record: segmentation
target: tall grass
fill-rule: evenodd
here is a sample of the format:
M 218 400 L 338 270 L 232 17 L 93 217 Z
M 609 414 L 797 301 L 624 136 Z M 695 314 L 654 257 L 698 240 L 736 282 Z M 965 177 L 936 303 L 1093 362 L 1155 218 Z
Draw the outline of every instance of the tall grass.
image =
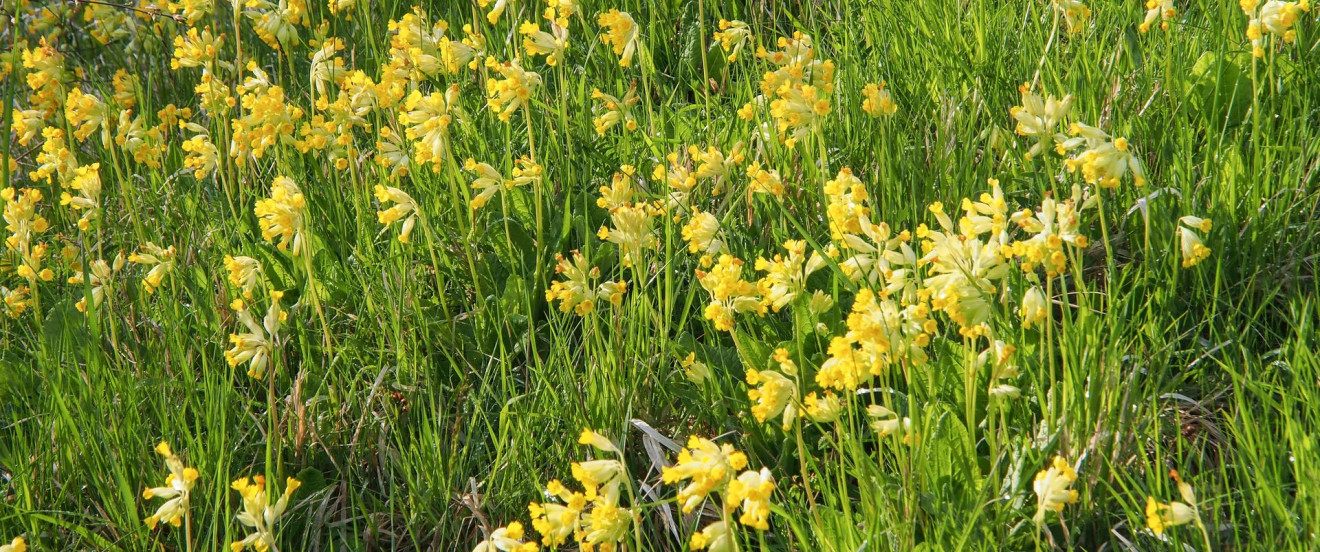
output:
M 307 5 L 298 40 L 273 49 L 229 2 L 190 24 L 160 4 L 5 2 L 3 187 L 41 189 L 52 281 L 23 277 L 21 252 L 7 246 L 0 261 L 0 287 L 31 287 L 25 311 L 0 323 L 0 540 L 22 536 L 33 550 L 223 550 L 248 532 L 235 518 L 242 500 L 230 481 L 263 474 L 276 495 L 290 476 L 302 482 L 275 531 L 278 550 L 468 550 L 517 519 L 537 541 L 527 510 L 553 478 L 573 483 L 572 462 L 616 456 L 577 443 L 582 429 L 593 429 L 617 444 L 627 477 L 622 503 L 635 518 L 620 546 L 629 550 L 688 550 L 692 533 L 726 516 L 716 499 L 685 515 L 661 473 L 693 435 L 746 451 L 749 469 L 769 468 L 776 481 L 767 531 L 730 521 L 738 550 L 1315 549 L 1320 521 L 1320 369 L 1316 270 L 1320 247 L 1320 34 L 1315 11 L 1301 12 L 1294 39 L 1253 58 L 1246 17 L 1236 3 L 1178 0 L 1168 29 L 1137 30 L 1146 9 L 1137 2 L 1089 2 L 1090 14 L 1073 33 L 1053 2 L 928 1 L 736 2 L 714 0 L 584 1 L 570 19 L 567 55 L 554 67 L 525 51 L 517 24 L 541 20 L 542 0 L 517 0 L 495 25 L 471 1 L 422 4 L 425 26 L 445 20 L 452 40 L 469 24 L 496 61 L 515 58 L 543 79 L 525 107 L 503 123 L 485 103 L 494 67 L 410 73 L 400 85 L 426 94 L 459 87 L 447 157 L 416 163 L 417 144 L 402 140 L 413 159 L 402 177 L 373 162 L 380 144 L 404 135 L 403 102 L 365 110 L 340 169 L 332 149 L 278 144 L 256 159 L 231 149 L 232 121 L 251 109 L 205 110 L 194 90 L 204 69 L 170 67 L 174 36 L 207 26 L 225 42 L 208 72 L 230 89 L 253 74 L 239 68 L 253 61 L 309 120 L 318 114 L 309 58 L 327 36 L 343 40 L 337 58 L 379 84 L 391 56 L 392 27 L 414 8 L 393 0 L 358 0 L 336 16 L 323 1 Z M 755 259 L 784 253 L 785 240 L 805 240 L 808 254 L 845 245 L 831 235 L 825 187 L 846 166 L 865 184 L 871 218 L 898 231 L 938 226 L 928 206 L 939 201 L 954 218 L 997 179 L 1011 212 L 1069 196 L 1075 183 L 1100 200 L 1080 226 L 1090 243 L 1066 247 L 1068 269 L 1056 278 L 1015 265 L 991 294 L 990 335 L 1015 347 L 1017 398 L 991 396 L 991 374 L 975 360 L 992 339 L 963 337 L 946 313 L 938 313 L 925 364 L 896 363 L 858 388 L 839 390 L 843 411 L 835 422 L 756 420 L 747 370 L 770 370 L 773 350 L 784 347 L 798 366 L 799 408 L 838 337 L 861 289 L 840 265 L 851 253 L 828 259 L 783 310 L 736 314 L 732 331 L 720 331 L 704 314 L 711 297 L 697 273 L 710 270 L 682 237 L 690 209 L 670 205 L 652 214 L 654 245 L 625 262 L 620 247 L 597 237 L 612 215 L 596 202 L 625 164 L 636 168 L 635 203 L 663 202 L 672 190 L 649 175 L 673 151 L 691 169 L 687 146 L 733 151 L 746 154 L 717 195 L 703 178 L 688 204 L 717 216 L 726 251 L 746 261 L 742 276 L 756 283 Z M 22 112 L 40 104 L 22 59 L 44 39 L 64 57 L 56 102 L 76 88 L 108 105 L 110 136 L 79 141 L 62 107 L 44 113 L 44 126 L 63 130 L 75 165 L 100 164 L 100 215 L 80 230 L 81 212 L 60 204 L 71 178 L 34 176 L 46 137 L 20 143 Z M 1146 186 L 1091 187 L 1051 149 L 1024 161 L 1033 140 L 1013 132 L 1022 83 L 1041 95 L 1074 96 L 1067 122 L 1082 122 L 1126 138 L 1145 169 Z M 837 66 L 827 115 L 794 145 L 779 139 L 768 104 L 741 118 L 771 63 L 753 54 L 798 31 L 812 38 L 816 56 Z M 260 261 L 263 289 L 282 290 L 287 317 L 262 380 L 226 363 L 229 334 L 243 332 L 223 259 L 230 254 Z M 184 167 L 183 140 L 197 133 L 169 126 L 147 160 L 113 141 L 129 103 L 149 128 L 167 104 L 188 108 L 219 150 L 218 168 L 200 177 Z M 547 300 L 558 256 L 576 251 L 627 292 L 582 317 Z M 264 238 L 255 208 L 277 176 L 289 176 L 305 194 L 306 241 L 297 257 Z M 141 493 L 162 483 L 161 440 L 199 471 L 186 530 L 144 523 L 162 502 Z M 86 267 L 150 243 L 175 249 L 174 266 L 152 293 L 143 287 L 149 265 L 128 263 L 107 282 L 97 307 Z M 475 211 L 469 157 L 509 176 L 524 154 L 545 168 L 539 183 L 503 189 Z M 1034 480 L 1058 456 L 1076 473 L 1077 500 L 1037 524 Z M 376 184 L 404 189 L 422 213 L 407 244 L 377 219 Z M 1151 531 L 1146 501 L 1182 501 L 1172 469 L 1193 488 L 1204 531 L 1191 524 Z M 638 22 L 640 50 L 629 68 L 600 40 L 597 13 L 627 11 Z M 594 132 L 593 89 L 620 97 L 635 89 L 635 131 Z M 1185 214 L 1213 219 L 1208 260 L 1184 268 L 1177 228 Z M 737 62 L 712 37 L 722 19 L 747 22 L 752 38 Z M 1047 320 L 1027 329 L 1017 311 L 1034 276 L 1048 292 Z M 899 109 L 874 118 L 862 109 L 864 85 L 883 81 Z M 754 161 L 782 176 L 784 195 L 753 194 L 745 168 Z M 910 420 L 910 428 L 886 436 L 868 424 L 871 404 Z M 813 312 L 807 298 L 818 289 L 834 298 L 833 309 Z M 260 291 L 246 304 L 260 324 L 271 296 Z M 686 376 L 688 354 L 710 370 L 702 382 Z M 112 75 L 121 68 L 137 83 L 118 96 Z

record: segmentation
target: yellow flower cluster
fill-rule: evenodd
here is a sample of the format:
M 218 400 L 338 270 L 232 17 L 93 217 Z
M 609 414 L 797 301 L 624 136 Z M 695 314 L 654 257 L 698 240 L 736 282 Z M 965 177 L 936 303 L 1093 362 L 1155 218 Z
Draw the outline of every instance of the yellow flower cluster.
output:
M 145 518 L 145 524 L 153 530 L 161 520 L 175 527 L 181 526 L 188 514 L 191 492 L 200 475 L 194 467 L 186 467 L 181 459 L 173 453 L 168 443 L 163 441 L 156 446 L 155 451 L 164 458 L 169 472 L 164 486 L 145 489 L 142 494 L 144 501 L 156 498 L 167 499 L 155 513 Z
M 271 549 L 275 542 L 274 528 L 287 509 L 291 496 L 301 485 L 300 481 L 292 477 L 286 479 L 284 492 L 276 499 L 274 504 L 270 503 L 267 494 L 267 486 L 264 475 L 236 479 L 231 485 L 232 489 L 240 493 L 242 501 L 242 509 L 237 515 L 238 522 L 252 530 L 244 538 L 231 544 L 232 552 L 240 552 L 249 548 L 261 552 Z
M 1267 0 L 1262 4 L 1259 0 L 1239 0 L 1240 7 L 1249 20 L 1247 26 L 1247 38 L 1251 41 L 1253 56 L 1262 58 L 1273 40 L 1282 40 L 1286 45 L 1295 42 L 1297 33 L 1294 28 L 1300 19 L 1303 12 L 1309 12 L 1310 5 L 1308 0 L 1293 1 Z

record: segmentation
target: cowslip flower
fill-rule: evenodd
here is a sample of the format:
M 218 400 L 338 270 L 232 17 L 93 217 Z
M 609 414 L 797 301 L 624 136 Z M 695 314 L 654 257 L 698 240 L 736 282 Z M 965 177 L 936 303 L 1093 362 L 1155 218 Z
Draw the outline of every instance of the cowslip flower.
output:
M 253 21 L 252 26 L 259 38 L 273 49 L 280 50 L 297 44 L 300 41 L 297 26 L 308 24 L 307 10 L 303 0 L 280 0 L 273 2 L 266 0 L 248 0 L 242 5 L 246 8 L 243 14 Z
M 0 311 L 12 319 L 16 319 L 22 316 L 27 309 L 31 304 L 30 289 L 26 286 L 19 286 L 13 289 L 11 289 L 0 285 Z
M 1184 216 L 1179 219 L 1178 233 L 1182 258 L 1182 267 L 1187 268 L 1195 266 L 1209 257 L 1211 252 L 1196 232 L 1208 233 L 1212 227 L 1212 220 L 1193 216 Z
M 739 522 L 747 526 L 763 531 L 768 530 L 768 519 L 770 511 L 770 496 L 775 488 L 775 479 L 767 468 L 762 467 L 760 471 L 749 470 L 742 473 L 735 479 L 729 482 L 725 506 L 726 512 L 732 512 L 735 507 L 741 507 L 742 511 Z
M 522 66 L 520 60 L 516 58 L 504 63 L 499 63 L 492 57 L 487 57 L 486 66 L 490 69 L 498 72 L 504 78 L 489 78 L 486 83 L 487 93 L 487 104 L 502 122 L 510 122 L 512 114 L 521 107 L 530 106 L 530 99 L 535 90 L 539 88 L 542 82 L 541 76 L 537 73 L 525 70 Z
M 478 192 L 469 202 L 470 209 L 476 210 L 486 205 L 491 197 L 504 188 L 504 180 L 502 174 L 492 166 L 484 162 L 480 163 L 469 157 L 464 164 L 464 170 L 477 175 L 470 187 Z
M 310 54 L 309 75 L 315 98 L 324 100 L 329 90 L 331 90 L 346 76 L 347 72 L 343 59 L 338 56 L 338 52 L 344 49 L 343 41 L 338 38 L 330 38 L 323 41 L 320 46 Z
M 718 219 L 712 213 L 701 211 L 694 211 L 688 222 L 681 228 L 681 237 L 688 245 L 689 253 L 702 254 L 703 266 L 709 266 L 711 256 L 721 253 L 724 249 L 724 242 L 720 237 L 720 227 Z
M 94 96 L 83 93 L 80 88 L 73 88 L 69 92 L 65 100 L 64 112 L 69 125 L 74 128 L 74 136 L 79 142 L 83 142 L 94 132 L 101 130 L 102 141 L 108 144 L 110 139 L 109 112 L 106 104 Z
M 690 550 L 707 550 L 711 552 L 732 552 L 736 550 L 735 538 L 725 522 L 717 521 L 708 525 L 700 531 L 693 533 L 689 541 Z
M 578 439 L 578 443 L 591 446 L 603 452 L 608 452 L 616 454 L 620 454 L 620 450 L 607 438 L 594 430 L 588 428 L 582 430 Z
M 713 181 L 711 193 L 715 195 L 722 193 L 724 182 L 739 173 L 738 166 L 746 160 L 742 143 L 736 143 L 727 155 L 712 145 L 703 151 L 696 146 L 689 146 L 688 152 L 695 165 L 693 175 L 699 180 L 709 179 Z
M 598 114 L 593 119 L 593 126 L 597 134 L 602 136 L 612 128 L 618 126 L 629 132 L 637 129 L 638 125 L 631 108 L 640 101 L 635 88 L 631 87 L 622 99 L 610 94 L 605 93 L 597 89 L 592 89 L 591 98 L 598 102 L 593 108 L 593 112 Z
M 780 174 L 777 170 L 763 168 L 759 162 L 751 162 L 746 171 L 746 175 L 750 178 L 749 191 L 753 193 L 767 193 L 777 197 L 782 196 L 785 190 Z
M 1048 304 L 1043 291 L 1039 286 L 1033 286 L 1025 292 L 1019 312 L 1022 320 L 1022 325 L 1024 329 L 1029 329 L 1035 326 L 1039 326 L 1046 318 L 1048 314 Z
M 289 251 L 292 256 L 298 256 L 303 252 L 306 230 L 304 215 L 306 200 L 298 185 L 289 177 L 279 176 L 271 183 L 271 197 L 258 200 L 253 213 L 258 217 L 263 239 L 274 244 L 278 238 L 277 247 L 283 251 Z
M 246 256 L 236 256 L 225 255 L 224 262 L 228 281 L 240 290 L 244 298 L 251 300 L 257 286 L 263 282 L 262 266 L 257 259 Z
M 791 428 L 799 413 L 797 404 L 798 398 L 798 389 L 794 381 L 778 371 L 747 369 L 746 374 L 746 382 L 750 388 L 747 393 L 750 400 L 754 403 L 751 407 L 751 411 L 758 423 L 765 423 L 767 419 L 782 415 L 781 426 L 786 431 Z
M 82 285 L 85 281 L 90 285 L 93 302 L 93 308 L 99 308 L 105 297 L 107 284 L 113 288 L 113 277 L 125 266 L 125 260 L 122 254 L 117 254 L 112 263 L 101 259 L 94 260 L 90 264 L 90 270 L 76 272 L 66 281 L 72 285 Z M 86 298 L 84 297 L 75 304 L 75 308 L 81 312 L 86 312 Z
M 91 221 L 98 217 L 102 184 L 99 172 L 100 166 L 99 162 L 77 168 L 69 184 L 69 188 L 79 193 L 75 195 L 65 192 L 61 193 L 61 205 L 66 205 L 77 211 L 83 212 L 76 224 L 81 231 L 87 231 L 90 227 Z
M 636 515 L 633 510 L 619 506 L 619 492 L 616 485 L 611 491 L 600 495 L 594 499 L 591 511 L 585 518 L 582 530 L 582 537 L 579 541 L 582 550 L 593 550 L 606 551 L 619 550 L 619 544 L 628 534 Z
M 1098 128 L 1080 123 L 1072 123 L 1069 133 L 1074 137 L 1058 142 L 1056 148 L 1061 154 L 1074 149 L 1083 148 L 1079 153 L 1064 162 L 1070 172 L 1075 172 L 1080 168 L 1083 177 L 1087 183 L 1094 184 L 1107 188 L 1116 188 L 1129 170 L 1132 172 L 1135 185 L 1139 187 L 1146 185 L 1146 177 L 1140 161 L 1132 151 L 1129 142 L 1123 137 L 1113 138 L 1107 133 Z
M 253 62 L 249 62 L 248 69 L 252 75 L 237 87 L 244 115 L 231 120 L 230 125 L 232 130 L 230 156 L 241 166 L 248 162 L 248 158 L 261 159 L 270 148 L 280 145 L 296 145 L 295 131 L 297 121 L 303 118 L 304 112 L 301 108 L 287 102 L 283 88 L 272 84 L 270 77 Z M 226 90 L 215 90 L 204 75 L 200 93 L 210 97 L 203 97 L 203 105 L 211 109 L 234 105 Z
M 546 57 L 546 64 L 552 67 L 557 66 L 564 58 L 569 42 L 568 29 L 556 23 L 553 17 L 547 17 L 549 32 L 541 30 L 537 23 L 528 21 L 523 23 L 519 26 L 519 34 L 523 35 L 523 47 L 529 56 L 541 55 Z M 553 16 L 553 12 L 547 12 L 546 16 Z
M 534 552 L 539 549 L 535 541 L 523 542 L 524 534 L 523 524 L 516 521 L 492 531 L 487 539 L 477 544 L 473 552 Z
M 651 209 L 646 205 L 624 205 L 613 210 L 609 215 L 613 228 L 602 225 L 597 234 L 600 239 L 616 244 L 620 251 L 621 264 L 626 267 L 632 267 L 641 260 L 641 254 L 646 250 L 657 248 L 659 242 L 653 231 L 654 222 Z
M 1169 20 L 1173 19 L 1177 14 L 1177 10 L 1173 7 L 1173 0 L 1147 0 L 1146 5 L 1147 11 L 1142 22 L 1139 26 L 1139 31 L 1143 33 L 1148 32 L 1155 21 L 1160 21 L 1160 28 L 1167 31 L 1169 27 Z
M 1263 57 L 1272 38 L 1279 38 L 1285 43 L 1293 43 L 1296 39 L 1296 32 L 1293 28 L 1301 17 L 1301 12 L 1308 12 L 1310 8 L 1308 0 L 1294 1 L 1268 0 L 1261 6 L 1258 0 L 1240 0 L 1239 5 L 1249 20 L 1247 28 L 1247 37 L 1251 40 L 1254 57 Z
M 494 0 L 493 5 L 491 0 L 478 0 L 478 6 L 484 9 L 488 6 L 492 6 L 490 10 L 486 15 L 487 20 L 492 26 L 498 23 L 502 15 L 508 8 L 510 4 L 517 0 Z
M 196 27 L 188 29 L 187 33 L 175 36 L 173 55 L 170 63 L 173 70 L 187 68 L 208 66 L 215 62 L 219 53 L 223 48 L 224 35 L 215 36 L 209 27 L 203 29 L 199 32 Z
M 922 245 L 925 255 L 920 260 L 921 264 L 927 266 L 929 277 L 924 280 L 925 292 L 929 294 L 932 309 L 943 312 L 959 325 L 959 333 L 965 337 L 977 337 L 987 331 L 985 324 L 992 314 L 991 302 L 998 283 L 1008 275 L 1012 267 L 1003 256 L 1003 249 L 992 242 L 987 243 L 978 237 L 970 237 L 953 231 L 952 220 L 945 214 L 941 202 L 930 204 L 929 209 L 936 217 L 942 230 L 919 229 L 918 236 L 926 239 Z
M 774 98 L 770 103 L 770 113 L 776 119 L 778 131 L 785 146 L 791 148 L 819 126 L 826 116 L 831 113 L 832 108 L 828 94 L 821 88 L 810 84 L 786 83 L 776 89 Z
M 447 72 L 451 74 L 456 74 L 463 68 L 476 71 L 479 61 L 485 53 L 486 43 L 484 37 L 476 33 L 469 23 L 463 26 L 464 37 L 458 40 L 450 39 L 447 35 L 439 38 L 439 48 L 441 55 L 441 59 Z
M 1049 468 L 1040 471 L 1036 476 L 1033 485 L 1033 489 L 1038 498 L 1038 508 L 1033 520 L 1038 526 L 1043 525 L 1047 512 L 1061 512 L 1066 505 L 1076 503 L 1078 499 L 1078 492 L 1070 488 L 1077 478 L 1075 470 L 1060 456 L 1056 456 Z
M 862 91 L 864 99 L 861 107 L 864 112 L 873 117 L 878 117 L 884 115 L 893 115 L 897 110 L 897 106 L 890 93 L 886 88 L 886 81 L 881 81 L 878 85 L 873 83 L 866 84 Z
M 1160 502 L 1152 496 L 1148 496 L 1145 512 L 1149 528 L 1157 535 L 1163 534 L 1168 528 L 1194 522 L 1198 527 L 1202 524 L 1197 507 L 1197 500 L 1193 489 L 1190 485 L 1183 481 L 1176 470 L 1171 470 L 1170 475 L 1176 482 L 1182 501 Z
M 38 280 L 49 281 L 54 277 L 53 271 L 42 266 L 48 251 L 46 244 L 36 242 L 37 236 L 45 232 L 49 227 L 47 220 L 36 211 L 37 204 L 44 198 L 40 190 L 29 188 L 18 190 L 11 187 L 0 190 L 0 197 L 5 203 L 3 215 L 7 230 L 11 233 L 5 240 L 5 244 L 8 249 L 15 252 L 19 257 L 15 271 L 18 275 L 34 285 Z
M 755 313 L 759 316 L 765 314 L 768 309 L 762 300 L 756 285 L 741 278 L 743 261 L 728 254 L 722 254 L 710 271 L 697 270 L 696 275 L 700 284 L 711 296 L 710 301 L 703 311 L 703 315 L 714 324 L 716 331 L 731 331 L 734 326 L 734 313 Z
M 149 294 L 153 294 L 162 284 L 164 278 L 174 270 L 176 251 L 175 247 L 162 248 L 151 242 L 147 242 L 141 246 L 141 251 L 130 254 L 128 261 L 132 263 L 152 267 L 142 279 L 143 288 Z
M 605 29 L 600 35 L 601 40 L 610 46 L 615 54 L 619 57 L 619 66 L 624 67 L 630 67 L 638 49 L 639 39 L 639 27 L 633 18 L 628 13 L 613 9 L 597 15 L 597 24 Z
M 188 513 L 191 491 L 200 475 L 195 468 L 185 466 L 182 460 L 173 453 L 168 443 L 162 441 L 155 447 L 155 451 L 164 458 L 169 473 L 164 486 L 145 489 L 142 494 L 143 499 L 162 498 L 167 500 L 153 514 L 144 519 L 146 524 L 150 529 L 155 529 L 159 522 L 163 521 L 176 527 L 180 527 Z
M 582 515 L 587 506 L 586 496 L 582 492 L 570 491 L 558 480 L 551 480 L 546 484 L 544 495 L 549 499 L 559 501 L 531 502 L 528 507 L 533 527 L 542 537 L 540 542 L 547 547 L 557 547 L 566 543 L 570 537 L 581 533 Z
M 375 188 L 375 195 L 382 207 L 389 203 L 394 203 L 386 209 L 377 211 L 379 223 L 388 227 L 399 220 L 404 219 L 398 238 L 399 243 L 409 243 L 411 233 L 416 225 L 418 212 L 416 204 L 412 197 L 401 189 L 377 184 Z
M 248 376 L 258 380 L 263 378 L 271 359 L 274 345 L 278 338 L 282 325 L 287 319 L 287 313 L 281 307 L 279 302 L 283 295 L 283 291 L 273 290 L 270 293 L 270 306 L 261 323 L 257 323 L 246 303 L 240 299 L 235 299 L 230 305 L 237 313 L 240 322 L 247 331 L 243 333 L 234 333 L 229 335 L 230 349 L 225 351 L 226 361 L 231 368 L 245 362 L 249 363 Z
M 450 151 L 450 128 L 455 120 L 461 118 L 463 114 L 459 104 L 459 89 L 457 85 L 452 85 L 442 93 L 433 93 L 425 95 L 416 90 L 409 95 L 404 105 L 405 112 L 399 115 L 399 121 L 404 127 L 404 135 L 412 142 L 416 149 L 416 159 L 419 164 L 431 162 L 437 170 L 441 167 Z
M 718 24 L 719 30 L 714 33 L 713 39 L 719 42 L 722 48 L 727 54 L 727 61 L 731 63 L 737 61 L 742 51 L 751 40 L 751 30 L 747 23 L 737 20 L 730 21 L 721 19 Z
M 843 406 L 841 401 L 835 393 L 828 390 L 819 395 L 814 391 L 803 397 L 803 405 L 804 413 L 811 421 L 819 423 L 829 423 L 837 420 L 842 413 Z
M 1063 15 L 1069 33 L 1076 33 L 1081 31 L 1086 22 L 1091 17 L 1091 9 L 1079 0 L 1053 0 L 1053 4 L 1056 10 Z
M 380 138 L 376 144 L 377 154 L 374 160 L 378 166 L 388 171 L 388 179 L 392 181 L 396 180 L 400 177 L 408 175 L 410 171 L 411 159 L 408 149 L 398 135 L 387 127 L 380 127 Z
M 63 130 L 55 127 L 46 127 L 41 130 L 44 141 L 41 150 L 36 159 L 37 163 L 36 169 L 29 173 L 29 178 L 35 181 L 40 181 L 49 179 L 58 184 L 62 185 L 72 178 L 79 165 L 73 153 L 66 147 L 65 134 Z
M 287 478 L 284 491 L 272 505 L 268 500 L 265 477 L 258 475 L 250 478 L 246 477 L 235 480 L 230 487 L 242 495 L 242 509 L 237 515 L 238 521 L 252 531 L 242 539 L 231 544 L 231 549 L 235 552 L 241 552 L 249 547 L 259 552 L 264 552 L 274 546 L 275 541 L 274 528 L 286 510 L 291 496 L 301 485 L 300 481 L 292 477 Z
M 632 205 L 635 191 L 633 185 L 635 178 L 635 167 L 628 165 L 622 165 L 620 170 L 614 173 L 609 186 L 601 186 L 598 190 L 600 196 L 596 202 L 597 206 L 611 212 L 619 208 Z
M 702 503 L 709 494 L 725 486 L 733 475 L 747 465 L 747 456 L 728 443 L 720 444 L 694 435 L 690 436 L 686 447 L 680 450 L 674 465 L 662 468 L 662 481 L 666 484 L 676 484 L 683 481 L 689 481 L 679 492 L 677 499 L 684 513 L 689 513 Z
M 1056 134 L 1057 127 L 1068 115 L 1074 100 L 1073 96 L 1069 94 L 1060 99 L 1052 95 L 1042 97 L 1031 90 L 1030 84 L 1024 83 L 1019 88 L 1022 103 L 1010 109 L 1010 114 L 1016 122 L 1015 132 L 1021 136 L 1033 138 L 1037 140 L 1023 157 L 1028 161 L 1046 150 L 1048 142 L 1067 138 Z
M 1063 249 L 1065 245 L 1082 248 L 1087 246 L 1089 238 L 1081 233 L 1081 212 L 1094 206 L 1098 196 L 1087 194 L 1079 185 L 1074 184 L 1072 197 L 1060 202 L 1051 197 L 1045 197 L 1037 210 L 1023 209 L 1010 215 L 1009 220 L 1021 229 L 1032 234 L 1029 238 L 1012 242 L 1006 250 L 1021 261 L 1021 269 L 1027 273 L 1029 280 L 1038 281 L 1034 271 L 1043 266 L 1047 275 L 1053 277 L 1061 274 L 1067 269 L 1068 256 Z
M 867 407 L 866 413 L 870 420 L 868 426 L 882 438 L 892 435 L 902 437 L 902 443 L 911 444 L 914 435 L 910 418 L 901 416 L 883 405 L 873 404 Z
M 586 497 L 590 500 L 594 500 L 602 494 L 613 495 L 617 496 L 618 488 L 622 483 L 624 470 L 623 465 L 617 460 L 603 459 L 571 463 L 570 467 L 573 478 L 583 485 Z
M 696 384 L 700 384 L 709 379 L 712 374 L 707 364 L 696 359 L 696 352 L 690 352 L 685 358 L 680 361 L 680 366 L 688 380 Z
M 13 112 L 12 131 L 16 134 L 18 143 L 22 146 L 27 147 L 31 142 L 31 140 L 41 133 L 45 127 L 45 120 L 46 112 L 38 109 L 15 109 Z
M 615 305 L 621 304 L 622 298 L 627 290 L 627 282 L 608 281 L 596 286 L 595 282 L 599 277 L 599 269 L 591 266 L 585 257 L 579 251 L 575 250 L 570 253 L 571 259 L 567 259 L 561 254 L 556 254 L 556 263 L 555 272 L 564 279 L 553 281 L 545 296 L 548 303 L 559 301 L 559 309 L 563 312 L 574 312 L 581 317 L 595 310 L 597 300 L 603 298 Z
M 772 311 L 777 312 L 804 291 L 807 279 L 814 273 L 826 265 L 824 258 L 819 253 L 814 251 L 808 256 L 806 252 L 806 243 L 802 240 L 786 240 L 783 245 L 788 256 L 776 253 L 771 259 L 758 258 L 755 264 L 755 270 L 768 272 L 757 284 L 764 300 L 770 307 Z
M 181 128 L 197 133 L 181 143 L 180 147 L 185 154 L 184 167 L 192 170 L 193 177 L 200 180 L 216 172 L 219 162 L 219 150 L 212 141 L 207 130 L 203 127 L 195 123 L 181 122 Z
M 993 340 L 989 347 L 978 354 L 975 364 L 977 372 L 988 366 L 990 370 L 988 396 L 1000 399 L 1009 399 L 1019 397 L 1020 389 L 1012 383 L 1020 374 L 1016 363 L 1012 358 L 1017 348 L 1000 340 Z

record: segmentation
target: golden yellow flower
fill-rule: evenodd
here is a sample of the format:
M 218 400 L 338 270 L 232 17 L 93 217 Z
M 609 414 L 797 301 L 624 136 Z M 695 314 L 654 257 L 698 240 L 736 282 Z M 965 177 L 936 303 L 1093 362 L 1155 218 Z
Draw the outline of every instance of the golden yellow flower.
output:
M 238 521 L 244 526 L 250 528 L 251 532 L 242 539 L 231 544 L 232 552 L 241 552 L 249 547 L 259 552 L 264 552 L 274 546 L 275 540 L 274 528 L 285 512 L 292 494 L 302 485 L 299 480 L 291 477 L 287 478 L 284 491 L 273 504 L 268 502 L 265 477 L 258 475 L 250 478 L 246 477 L 235 480 L 231 485 L 232 489 L 239 492 L 242 498 L 242 509 L 237 515 Z
M 162 498 L 167 500 L 153 514 L 144 519 L 149 528 L 154 529 L 161 520 L 175 527 L 181 526 L 188 514 L 191 491 L 199 477 L 198 471 L 194 468 L 185 466 L 182 460 L 173 453 L 168 443 L 163 441 L 156 446 L 155 451 L 164 458 L 169 472 L 163 487 L 146 488 L 142 494 L 143 499 Z
M 704 501 L 709 494 L 724 487 L 738 470 L 743 469 L 747 464 L 746 455 L 736 450 L 729 444 L 717 444 L 710 440 L 693 435 L 689 438 L 687 446 L 680 451 L 674 465 L 662 468 L 662 481 L 667 484 L 676 484 L 682 481 L 690 481 L 678 494 L 678 502 L 685 513 L 691 512 Z
M 862 105 L 862 110 L 869 115 L 873 117 L 878 117 L 882 115 L 893 115 L 897 110 L 897 106 L 893 100 L 891 95 L 886 88 L 886 83 L 882 81 L 878 85 L 873 83 L 866 84 L 862 92 L 864 99 Z
M 174 245 L 163 249 L 150 241 L 141 246 L 141 252 L 129 254 L 128 262 L 152 267 L 142 279 L 143 288 L 148 294 L 152 294 L 162 285 L 164 277 L 170 274 L 174 270 L 176 251 Z
M 409 243 L 411 233 L 416 225 L 418 210 L 417 206 L 412 197 L 401 189 L 377 184 L 375 188 L 375 195 L 382 207 L 390 203 L 394 204 L 386 209 L 377 211 L 379 223 L 388 227 L 398 220 L 404 219 L 398 238 L 400 243 Z
M 491 78 L 487 80 L 487 104 L 502 122 L 509 122 L 513 113 L 521 107 L 529 107 L 532 94 L 540 87 L 542 80 L 540 74 L 523 69 L 520 60 L 516 58 L 504 63 L 497 63 L 493 57 L 487 57 L 486 66 L 490 69 L 498 72 L 503 78 Z
M 263 239 L 269 242 L 276 243 L 279 249 L 288 251 L 295 257 L 303 252 L 307 231 L 304 216 L 306 200 L 298 185 L 289 177 L 279 176 L 272 183 L 270 197 L 258 201 L 254 209 L 262 232 Z
M 492 531 L 487 539 L 477 544 L 472 552 L 535 552 L 538 548 L 536 542 L 523 542 L 524 534 L 523 524 L 516 521 Z
M 630 67 L 639 47 L 639 27 L 632 17 L 628 13 L 613 9 L 597 15 L 597 24 L 605 29 L 600 35 L 602 41 L 610 46 L 615 54 L 619 57 L 619 66 L 624 67 Z
M 742 51 L 751 40 L 751 30 L 746 22 L 735 20 L 731 21 L 721 19 L 718 25 L 719 30 L 714 33 L 713 39 L 719 42 L 722 48 L 727 54 L 727 61 L 731 63 L 737 61 Z
M 1033 488 L 1038 498 L 1038 509 L 1033 519 L 1037 525 L 1043 525 L 1047 511 L 1061 512 L 1066 505 L 1076 503 L 1078 499 L 1078 492 L 1070 488 L 1077 478 L 1075 470 L 1060 456 L 1056 456 L 1050 467 L 1041 471 L 1036 475 Z
M 738 520 L 744 525 L 763 531 L 768 530 L 768 519 L 770 512 L 770 496 L 775 488 L 775 480 L 768 469 L 763 467 L 760 471 L 746 471 L 729 483 L 725 506 L 726 511 L 731 511 L 736 507 L 741 506 L 742 513 Z
M 765 303 L 761 300 L 760 293 L 755 284 L 741 278 L 743 261 L 729 254 L 722 254 L 709 273 L 698 269 L 696 275 L 701 286 L 710 294 L 711 298 L 703 313 L 706 318 L 712 321 L 717 331 L 731 331 L 734 326 L 734 313 L 755 313 L 759 316 L 764 314 L 767 310 Z

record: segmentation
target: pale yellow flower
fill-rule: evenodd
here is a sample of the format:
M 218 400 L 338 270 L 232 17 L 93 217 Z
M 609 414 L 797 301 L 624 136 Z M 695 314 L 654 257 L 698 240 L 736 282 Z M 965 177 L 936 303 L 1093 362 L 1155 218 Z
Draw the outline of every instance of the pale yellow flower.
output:
M 1043 525 L 1047 511 L 1061 512 L 1066 505 L 1076 503 L 1078 499 L 1078 492 L 1070 488 L 1077 478 L 1075 470 L 1060 456 L 1056 456 L 1048 468 L 1040 471 L 1036 476 L 1033 484 L 1033 488 L 1038 498 L 1038 509 L 1033 519 L 1037 525 Z

